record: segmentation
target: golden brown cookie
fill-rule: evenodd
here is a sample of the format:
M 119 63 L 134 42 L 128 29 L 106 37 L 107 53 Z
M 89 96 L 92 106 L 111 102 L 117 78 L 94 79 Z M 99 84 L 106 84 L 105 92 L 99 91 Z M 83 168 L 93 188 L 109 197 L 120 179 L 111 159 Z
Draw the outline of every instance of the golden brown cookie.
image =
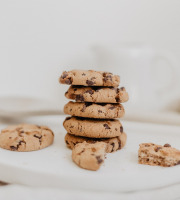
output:
M 106 143 L 100 142 L 94 144 L 90 144 L 88 143 L 84 142 L 76 145 L 74 149 L 72 151 L 72 160 L 80 167 L 86 169 L 95 171 L 98 170 L 103 163 L 105 158 L 105 155 Z
M 0 147 L 9 150 L 22 152 L 29 151 L 33 151 L 45 148 L 53 143 L 54 135 L 53 133 L 48 127 L 44 126 L 40 126 L 29 124 L 19 124 L 21 125 L 16 125 L 7 127 L 7 128 L 2 130 L 0 136 Z
M 59 79 L 60 83 L 65 84 L 88 86 L 111 86 L 116 87 L 119 85 L 120 79 L 118 75 L 113 75 L 113 74 L 109 72 L 105 72 L 90 70 L 74 70 L 70 71 L 64 71 Z
M 166 167 L 168 167 L 180 164 L 180 151 L 176 149 L 171 147 L 171 145 L 167 144 L 163 145 L 165 146 L 158 145 L 151 143 L 141 143 L 140 146 L 138 153 L 138 159 L 140 164 L 152 165 L 156 165 Z
M 86 102 L 105 103 L 122 103 L 128 101 L 129 97 L 124 87 L 120 88 L 116 88 L 98 87 L 88 87 L 74 86 L 70 86 L 68 90 L 65 94 L 66 98 L 75 100 L 78 102 Z
M 106 149 L 106 153 L 111 153 L 121 149 L 125 146 L 127 138 L 127 137 L 126 133 L 122 133 L 119 137 L 109 138 L 90 138 L 79 136 L 75 136 L 71 134 L 67 133 L 65 136 L 65 141 L 68 148 L 72 149 L 74 148 L 76 144 L 86 142 L 91 144 L 94 143 L 101 142 L 105 142 L 107 144 Z
M 124 107 L 120 104 L 106 104 L 83 102 L 75 102 L 69 101 L 64 107 L 64 113 L 69 115 L 81 117 L 91 118 L 108 119 L 119 118 L 124 116 L 125 112 Z
M 98 119 L 93 119 L 74 117 L 67 117 L 63 123 L 64 127 L 68 133 L 79 136 L 95 138 L 110 138 L 114 137 L 119 136 L 123 133 L 123 128 L 119 120 L 113 119 L 108 119 L 104 120 Z

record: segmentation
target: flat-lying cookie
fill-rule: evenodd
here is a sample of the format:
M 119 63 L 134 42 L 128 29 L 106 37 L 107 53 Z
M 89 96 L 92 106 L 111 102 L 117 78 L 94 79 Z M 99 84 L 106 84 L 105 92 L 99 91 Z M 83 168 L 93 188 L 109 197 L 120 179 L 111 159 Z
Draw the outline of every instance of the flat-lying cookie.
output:
M 125 113 L 124 107 L 120 104 L 103 104 L 84 102 L 75 102 L 69 101 L 64 107 L 64 113 L 69 115 L 81 117 L 92 118 L 110 119 L 123 117 Z
M 0 136 L 0 147 L 9 150 L 23 152 L 28 151 L 32 151 L 42 149 L 52 144 L 53 143 L 54 135 L 53 133 L 48 127 L 44 126 L 40 126 L 29 124 L 19 124 L 21 125 L 16 125 L 7 127 L 7 128 L 2 130 Z
M 65 141 L 67 145 L 68 148 L 72 149 L 74 148 L 76 144 L 86 142 L 91 144 L 94 143 L 101 142 L 105 142 L 107 144 L 106 149 L 106 153 L 111 153 L 121 149 L 125 146 L 127 138 L 127 137 L 126 133 L 122 133 L 119 137 L 109 138 L 90 138 L 78 136 L 75 136 L 71 134 L 67 133 L 65 136 Z
M 151 143 L 142 143 L 144 144 L 140 144 L 140 147 L 138 153 L 138 160 L 140 164 L 152 165 L 156 165 L 165 167 L 169 167 L 180 164 L 180 151 L 176 149 L 171 147 L 171 145 L 167 144 L 163 145 L 165 146 L 158 145 Z
M 112 73 L 106 72 L 97 71 L 89 70 L 74 70 L 70 71 L 67 71 L 69 72 L 64 71 L 59 79 L 60 83 L 65 84 L 88 86 L 111 86 L 116 87 L 119 85 L 120 79 L 118 75 L 113 75 Z
M 72 151 L 72 158 L 73 160 L 79 167 L 90 170 L 94 170 L 94 171 L 98 170 L 103 163 L 105 158 L 105 155 L 106 143 L 100 142 L 93 144 L 91 144 L 84 142 L 76 145 L 74 149 Z
M 129 97 L 124 87 L 120 88 L 116 88 L 98 87 L 88 87 L 74 86 L 70 86 L 68 90 L 65 94 L 66 98 L 75 100 L 78 102 L 86 102 L 105 103 L 122 103 L 128 101 Z
M 93 119 L 74 117 L 67 117 L 63 123 L 64 127 L 68 133 L 79 136 L 94 138 L 109 138 L 119 136 L 123 133 L 123 128 L 119 120 L 111 119 L 106 120 L 98 119 Z

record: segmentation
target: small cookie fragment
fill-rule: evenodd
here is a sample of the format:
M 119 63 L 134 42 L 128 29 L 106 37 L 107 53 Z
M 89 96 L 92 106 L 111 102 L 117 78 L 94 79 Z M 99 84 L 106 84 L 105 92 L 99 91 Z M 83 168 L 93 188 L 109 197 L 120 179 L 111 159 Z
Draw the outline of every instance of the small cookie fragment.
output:
M 74 100 L 78 102 L 86 102 L 105 103 L 122 103 L 127 102 L 129 98 L 128 93 L 127 93 L 125 88 L 123 87 L 119 88 L 109 87 L 88 87 L 74 86 L 70 86 L 68 90 L 65 94 L 66 98 Z
M 63 125 L 67 132 L 74 135 L 86 137 L 95 138 L 109 138 L 119 136 L 123 133 L 123 128 L 119 120 L 113 119 L 91 119 L 87 118 L 71 117 L 67 117 L 64 122 Z
M 141 143 L 140 146 L 138 153 L 138 160 L 140 164 L 152 165 L 153 166 L 157 165 L 158 166 L 169 167 L 174 166 L 180 164 L 180 151 L 176 149 L 171 147 L 171 145 L 167 144 L 163 145 L 165 146 L 158 145 L 151 143 Z
M 106 104 L 83 102 L 75 102 L 69 101 L 64 107 L 64 113 L 70 115 L 75 116 L 88 118 L 92 118 L 107 119 L 120 118 L 124 116 L 125 112 L 123 105 L 116 103 L 118 104 Z
M 105 72 L 90 70 L 73 70 L 71 71 L 64 71 L 59 79 L 59 82 L 63 84 L 73 85 L 92 86 L 109 86 L 116 87 L 119 85 L 120 79 L 118 75 L 113 75 L 113 74 L 109 72 Z
M 18 125 L 10 126 L 2 130 L 0 136 L 0 147 L 7 150 L 23 152 L 39 150 L 44 148 L 52 144 L 54 139 L 54 135 L 52 131 L 46 126 L 41 126 L 29 124 L 22 124 Z
M 76 145 L 72 151 L 72 160 L 80 167 L 88 170 L 92 170 L 94 171 L 98 170 L 103 163 L 105 158 L 106 143 L 100 142 L 94 143 L 96 144 L 91 144 L 84 142 Z
M 86 142 L 91 144 L 99 142 L 103 142 L 107 144 L 106 149 L 106 153 L 111 153 L 121 149 L 125 146 L 127 138 L 127 137 L 126 133 L 122 133 L 119 137 L 109 138 L 92 138 L 77 136 L 75 136 L 71 134 L 67 133 L 65 136 L 65 141 L 68 148 L 72 149 L 74 148 L 76 144 Z

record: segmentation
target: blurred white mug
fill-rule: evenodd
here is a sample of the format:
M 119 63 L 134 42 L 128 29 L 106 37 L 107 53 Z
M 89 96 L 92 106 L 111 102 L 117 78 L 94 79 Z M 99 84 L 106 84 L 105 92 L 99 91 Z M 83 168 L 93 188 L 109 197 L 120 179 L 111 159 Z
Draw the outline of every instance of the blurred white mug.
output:
M 141 110 L 146 110 L 157 111 L 165 109 L 168 105 L 177 95 L 177 69 L 178 63 L 173 55 L 164 51 L 159 51 L 147 46 L 139 45 L 131 45 L 104 45 L 92 47 L 95 55 L 96 65 L 103 70 L 109 71 L 120 75 L 121 82 L 119 86 L 125 86 L 129 93 L 130 99 L 128 104 L 128 108 Z

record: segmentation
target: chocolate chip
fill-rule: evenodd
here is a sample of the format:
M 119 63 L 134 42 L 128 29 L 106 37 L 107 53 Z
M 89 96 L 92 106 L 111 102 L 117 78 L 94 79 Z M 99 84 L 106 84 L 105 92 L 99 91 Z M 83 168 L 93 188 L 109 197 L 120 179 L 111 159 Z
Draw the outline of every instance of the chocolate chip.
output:
M 81 112 L 84 112 L 86 108 L 86 105 L 83 105 L 83 109 L 82 107 Z
M 119 129 L 115 128 L 116 131 Z
M 103 80 L 106 82 L 109 80 L 112 81 L 112 76 L 110 75 L 106 75 L 108 76 L 105 76 Z
M 88 93 L 92 95 L 94 92 L 93 90 L 88 90 L 84 93 Z
M 69 78 L 65 80 L 65 83 L 70 85 L 71 83 L 72 85 L 72 81 L 71 78 Z
M 176 165 L 179 165 L 180 164 L 180 160 L 179 160 Z
M 97 78 L 93 77 L 90 79 L 93 80 Z
M 96 83 L 90 80 L 86 80 L 86 84 L 89 86 L 91 86 L 95 84 Z
M 162 147 L 158 147 L 154 150 L 157 152 L 161 149 L 162 149 Z
M 104 72 L 103 75 L 103 77 L 109 76 L 110 75 L 114 75 L 112 73 L 108 72 Z
M 145 147 L 150 147 L 150 145 L 149 144 L 145 144 Z
M 76 96 L 75 100 L 78 101 L 83 102 L 84 100 L 84 99 L 83 95 L 76 95 Z
M 114 150 L 115 143 L 114 142 L 110 145 L 112 145 L 112 149 L 111 152 L 115 151 Z
M 103 158 L 102 160 L 100 156 L 96 156 L 96 157 L 98 164 L 101 164 L 103 162 Z
M 102 113 L 102 111 L 100 110 L 98 110 L 98 113 Z
M 66 144 L 69 145 L 69 143 L 66 139 Z
M 108 108 L 111 110 L 116 109 L 114 108 L 116 107 L 112 106 Z
M 85 76 L 87 74 L 83 73 L 82 76 Z
M 38 138 L 41 145 L 42 139 L 41 141 L 42 137 L 40 134 L 40 136 L 35 134 L 33 136 L 36 138 Z
M 104 129 L 112 129 L 107 125 L 109 124 L 106 124 L 102 125 L 106 128 Z
M 16 151 L 18 148 L 14 146 L 10 146 L 10 147 L 12 151 Z
M 123 131 L 123 127 L 121 125 L 120 130 L 121 134 Z
M 14 151 L 18 150 L 19 146 L 23 143 L 27 144 L 26 143 L 25 141 L 19 141 L 19 142 L 16 147 L 14 146 L 10 146 L 11 150 Z
M 121 149 L 121 141 L 118 141 L 118 150 Z
M 125 87 L 121 87 L 120 89 L 121 91 L 125 90 Z
M 115 98 L 117 103 L 121 102 L 120 101 L 120 98 L 118 97 Z
M 164 145 L 164 147 L 171 147 L 171 145 L 167 143 L 167 144 Z
M 68 74 L 65 70 L 65 73 L 64 71 L 61 77 L 63 79 L 67 77 L 68 75 Z

